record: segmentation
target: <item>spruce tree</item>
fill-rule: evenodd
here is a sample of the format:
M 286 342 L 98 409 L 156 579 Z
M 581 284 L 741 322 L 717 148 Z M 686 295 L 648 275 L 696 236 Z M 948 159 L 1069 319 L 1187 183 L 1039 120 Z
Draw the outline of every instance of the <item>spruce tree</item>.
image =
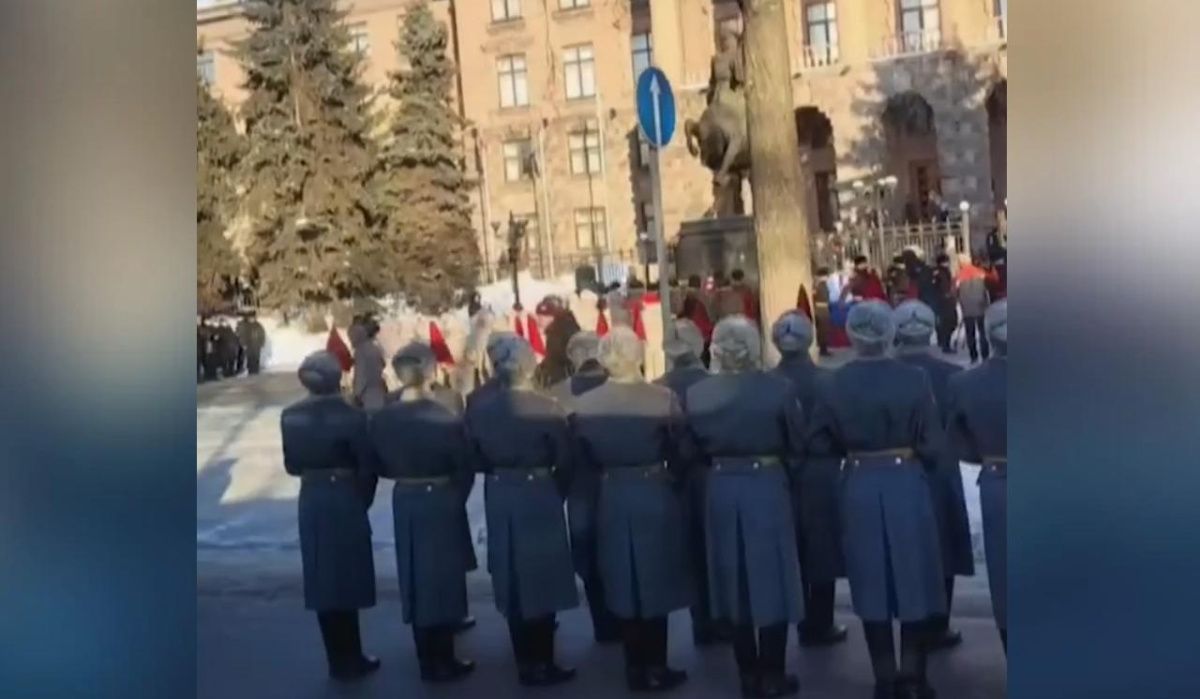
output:
M 377 162 L 372 183 L 379 210 L 382 239 L 386 245 L 395 264 L 388 266 L 406 302 L 422 313 L 438 314 L 459 303 L 463 291 L 477 283 L 480 257 L 472 224 L 469 189 L 458 145 L 462 121 L 450 102 L 455 68 L 447 55 L 448 31 L 433 15 L 426 0 L 418 0 L 407 9 L 398 48 L 407 67 L 392 74 L 388 93 L 398 103 L 389 125 L 388 137 Z
M 197 77 L 197 311 L 203 315 L 217 312 L 231 297 L 234 280 L 240 272 L 240 261 L 224 233 L 236 209 L 236 195 L 233 180 L 235 168 L 244 151 L 244 143 L 235 128 L 231 116 L 221 103 L 212 96 L 204 83 Z
M 384 293 L 369 262 L 376 258 L 371 203 L 365 185 L 374 157 L 370 92 L 361 82 L 361 59 L 349 46 L 350 36 L 334 0 L 251 0 L 244 11 L 254 31 L 236 46 L 245 73 L 247 97 L 242 109 L 249 149 L 242 163 L 242 181 L 246 187 L 244 201 L 251 234 L 248 252 L 260 305 L 286 314 L 320 311 L 333 302 Z

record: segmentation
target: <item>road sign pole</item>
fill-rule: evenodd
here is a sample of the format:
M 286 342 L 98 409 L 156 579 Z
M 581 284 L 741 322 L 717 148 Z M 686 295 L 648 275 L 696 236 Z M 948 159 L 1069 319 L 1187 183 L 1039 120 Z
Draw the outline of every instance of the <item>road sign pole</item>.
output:
M 660 94 L 657 80 L 653 80 L 650 87 L 653 100 L 655 143 L 652 147 L 651 167 L 652 201 L 654 213 L 654 228 L 653 232 L 658 266 L 658 285 L 663 327 L 662 332 L 665 356 L 666 343 L 674 334 L 668 273 L 668 263 L 663 225 L 664 218 L 662 204 L 660 158 L 660 145 L 663 141 L 659 98 Z

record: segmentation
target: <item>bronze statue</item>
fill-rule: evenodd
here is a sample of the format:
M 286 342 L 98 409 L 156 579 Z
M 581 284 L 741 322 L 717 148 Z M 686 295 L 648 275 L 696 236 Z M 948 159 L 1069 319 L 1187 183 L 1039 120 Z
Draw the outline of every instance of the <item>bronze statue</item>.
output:
M 713 203 L 712 214 L 718 217 L 745 214 L 745 209 L 742 194 L 742 183 L 749 173 L 750 163 L 749 145 L 746 132 L 746 112 L 744 94 L 745 74 L 740 37 L 732 29 L 724 29 L 721 35 L 721 50 L 712 61 L 706 108 L 699 120 L 686 120 L 684 127 L 689 152 L 713 172 Z

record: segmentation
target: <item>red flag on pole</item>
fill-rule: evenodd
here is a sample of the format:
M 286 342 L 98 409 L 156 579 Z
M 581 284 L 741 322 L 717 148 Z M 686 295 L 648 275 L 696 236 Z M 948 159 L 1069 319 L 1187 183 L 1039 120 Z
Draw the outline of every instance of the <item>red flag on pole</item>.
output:
M 351 352 L 343 340 L 335 327 L 330 330 L 326 345 L 326 350 L 336 357 L 343 372 L 349 372 L 353 366 L 353 357 Z
M 443 364 L 454 365 L 454 359 L 442 332 L 435 321 L 430 321 L 429 328 L 430 344 L 433 352 L 439 364 Z
M 518 336 L 522 338 L 526 338 L 526 333 L 519 314 L 514 316 L 515 331 Z
M 535 354 L 540 358 L 544 357 L 546 353 L 545 346 L 539 328 L 533 316 L 527 316 L 528 335 L 528 339 Z
M 634 331 L 638 338 L 644 342 L 647 338 L 642 315 L 643 305 L 639 300 L 630 304 L 629 310 L 632 316 L 632 326 Z
M 603 310 L 599 310 L 598 313 L 595 332 L 599 337 L 603 337 L 607 335 L 609 331 L 609 324 Z

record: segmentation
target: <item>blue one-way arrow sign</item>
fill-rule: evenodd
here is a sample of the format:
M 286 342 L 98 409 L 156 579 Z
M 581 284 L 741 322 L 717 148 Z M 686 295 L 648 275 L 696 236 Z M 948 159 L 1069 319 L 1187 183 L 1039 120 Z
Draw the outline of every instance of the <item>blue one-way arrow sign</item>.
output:
M 655 146 L 661 148 L 669 143 L 675 130 L 676 114 L 675 101 L 670 84 L 663 72 L 654 66 L 644 70 L 639 77 L 637 87 L 637 107 L 640 126 L 645 139 Z

